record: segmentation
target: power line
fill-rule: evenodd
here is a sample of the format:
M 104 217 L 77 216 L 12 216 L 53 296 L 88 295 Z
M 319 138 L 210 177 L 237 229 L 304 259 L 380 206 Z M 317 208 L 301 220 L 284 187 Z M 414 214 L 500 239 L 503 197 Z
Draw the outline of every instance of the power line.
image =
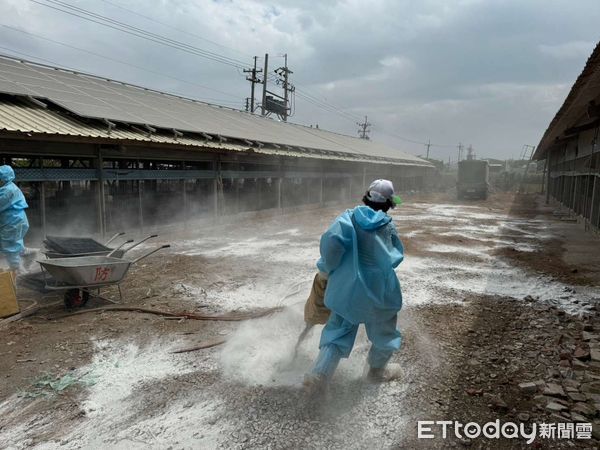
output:
M 115 25 L 119 31 L 130 32 L 139 37 L 145 38 L 150 37 L 155 43 L 157 38 L 165 45 L 174 45 L 182 50 L 190 50 L 210 59 L 223 63 L 241 67 L 246 65 L 245 61 L 233 58 L 176 40 L 126 23 L 70 4 L 59 0 L 45 0 L 45 1 L 76 12 L 75 14 L 59 9 L 58 10 L 87 20 L 91 20 L 79 14 L 83 14 L 97 20 Z M 101 23 L 101 25 L 110 26 L 105 23 Z M 37 3 L 40 2 L 36 0 L 31 0 Z M 137 33 L 143 34 L 140 37 Z M 125 30 L 120 29 L 125 27 Z
M 315 94 L 314 94 L 309 91 L 304 87 L 300 90 L 304 95 L 312 98 L 319 102 L 326 104 L 335 110 L 352 118 L 355 120 L 361 120 L 362 117 L 349 112 L 327 101 L 328 100 L 321 99 Z
M 326 111 L 327 112 L 335 114 L 353 123 L 355 123 L 357 119 L 353 116 L 342 111 L 336 109 L 328 104 L 308 96 L 302 92 L 298 92 L 296 89 L 296 96 L 301 99 L 318 107 Z
M 193 46 L 147 30 L 111 18 L 70 4 L 60 0 L 45 0 L 46 2 L 54 4 L 64 8 L 67 8 L 80 14 L 87 15 L 99 20 L 111 23 L 119 27 L 123 27 L 136 32 L 169 42 L 173 44 L 183 46 L 206 54 L 213 57 L 243 65 L 247 64 L 243 61 L 225 56 L 202 48 Z M 41 4 L 37 0 L 35 0 L 36 3 Z M 80 17 L 85 19 L 85 17 L 77 16 Z M 67 12 L 67 11 L 60 10 L 60 11 Z M 51 6 L 43 4 L 45 6 Z
M 314 96 L 306 93 L 306 89 L 302 90 L 297 88 L 296 92 L 299 97 L 308 102 L 329 112 L 337 114 L 347 120 L 354 122 L 362 120 L 362 118 L 347 112 L 340 108 L 325 101 L 320 100 Z M 426 142 L 412 139 L 389 132 L 381 130 L 378 132 L 380 132 L 407 142 L 426 146 L 429 150 L 430 147 L 449 148 L 454 148 L 455 144 L 443 144 L 431 143 L 430 140 Z
M 309 94 L 305 89 L 296 89 L 298 94 L 305 98 L 305 99 L 309 99 L 316 103 L 323 105 L 330 110 L 338 114 L 342 115 L 349 120 L 355 121 L 362 120 L 362 117 L 355 115 L 344 110 L 324 100 L 322 100 L 313 95 Z
M 305 96 L 300 92 L 296 92 L 296 96 L 300 99 L 305 101 L 319 108 L 324 110 L 329 113 L 332 113 L 338 115 L 344 119 L 350 121 L 354 123 L 353 119 L 327 107 L 325 105 L 318 103 L 310 98 Z
M 440 144 L 432 143 L 429 141 L 421 141 L 408 138 L 399 135 L 388 131 L 378 129 L 378 132 L 408 142 L 425 146 L 444 148 L 453 148 L 457 147 L 453 144 Z
M 354 123 L 358 120 L 362 120 L 362 118 L 358 117 L 324 101 L 319 100 L 313 96 L 307 94 L 300 89 L 296 89 L 296 93 L 298 97 L 328 112 L 336 114 L 345 119 Z M 450 148 L 454 148 L 455 144 L 442 144 L 432 143 L 429 141 L 421 141 L 409 138 L 393 133 L 382 130 L 379 130 L 379 132 L 404 141 L 425 146 L 431 148 L 429 147 Z M 362 125 L 360 122 L 358 126 Z
M 212 88 L 204 85 L 179 78 L 141 66 L 133 64 L 95 52 L 84 49 L 59 41 L 43 36 L 23 30 L 4 24 L 0 23 L 2 27 L 28 35 L 32 37 L 46 41 L 72 49 L 79 51 L 101 58 L 131 67 L 150 73 L 162 76 L 184 83 L 197 87 L 219 93 L 236 99 L 238 97 L 227 92 Z
M 51 9 L 73 16 L 147 40 L 153 42 L 198 56 L 227 65 L 239 68 L 243 68 L 247 66 L 245 62 L 231 58 L 163 36 L 127 24 L 89 11 L 57 0 L 45 0 L 47 3 L 37 0 L 30 0 L 32 2 Z
M 201 36 L 197 34 L 186 31 L 173 26 L 165 22 L 160 21 L 152 17 L 142 14 L 138 12 L 115 3 L 108 0 L 100 0 L 105 3 L 145 19 L 176 31 L 193 37 L 209 43 L 214 45 L 237 53 L 246 57 L 250 58 L 252 56 L 234 48 L 230 47 L 224 45 Z
M 325 100 L 319 98 L 315 95 L 311 93 L 306 89 L 298 89 L 298 83 L 295 83 L 295 93 L 301 98 L 329 112 L 340 115 L 347 120 L 354 122 L 357 121 L 362 120 L 362 117 L 348 112 L 343 109 L 332 104 Z M 278 83 L 280 79 L 271 74 L 268 75 L 269 80 Z
M 421 145 L 425 145 L 426 143 L 422 141 L 419 141 L 404 137 L 397 134 L 393 133 L 383 130 L 378 129 L 378 132 L 401 140 L 407 142 Z

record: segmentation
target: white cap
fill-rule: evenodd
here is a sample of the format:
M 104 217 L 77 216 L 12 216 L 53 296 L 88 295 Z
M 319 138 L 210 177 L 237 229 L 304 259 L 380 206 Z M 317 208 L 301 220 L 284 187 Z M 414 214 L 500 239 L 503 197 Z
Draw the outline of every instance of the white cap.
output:
M 376 203 L 385 203 L 388 199 L 394 206 L 395 202 L 393 182 L 383 179 L 377 179 L 370 184 L 367 194 L 367 198 L 372 201 Z

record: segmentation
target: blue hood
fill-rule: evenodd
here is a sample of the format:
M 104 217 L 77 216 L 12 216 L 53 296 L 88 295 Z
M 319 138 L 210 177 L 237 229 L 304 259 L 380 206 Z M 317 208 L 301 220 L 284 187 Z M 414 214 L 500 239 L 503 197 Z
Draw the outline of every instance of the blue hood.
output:
M 353 214 L 355 221 L 362 229 L 367 230 L 374 230 L 378 229 L 392 221 L 392 218 L 385 213 L 381 211 L 376 211 L 371 208 L 367 206 L 357 206 L 354 210 L 354 214 Z
M 1 167 L 0 165 L 0 181 L 7 183 L 12 181 L 15 179 L 15 175 L 13 170 L 10 166 L 6 165 L 2 165 Z

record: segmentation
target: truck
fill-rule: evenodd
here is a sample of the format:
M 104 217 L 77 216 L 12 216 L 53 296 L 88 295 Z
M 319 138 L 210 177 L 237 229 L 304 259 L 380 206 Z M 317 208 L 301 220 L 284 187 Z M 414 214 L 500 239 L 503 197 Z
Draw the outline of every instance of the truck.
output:
M 489 165 L 487 160 L 467 159 L 458 162 L 457 195 L 458 199 L 472 198 L 481 199 L 487 199 L 489 190 Z

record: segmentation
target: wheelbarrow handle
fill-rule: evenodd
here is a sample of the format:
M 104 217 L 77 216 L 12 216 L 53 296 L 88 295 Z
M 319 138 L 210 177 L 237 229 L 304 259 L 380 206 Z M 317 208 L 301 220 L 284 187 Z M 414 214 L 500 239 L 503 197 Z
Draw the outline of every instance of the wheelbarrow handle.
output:
M 136 243 L 124 250 L 124 252 L 127 252 L 143 243 L 144 242 L 152 238 L 155 238 L 159 236 L 157 234 L 153 234 L 153 235 L 148 236 Z
M 157 252 L 162 249 L 169 248 L 170 246 L 169 244 L 165 244 L 137 258 L 132 261 L 131 263 L 134 264 L 147 257 Z
M 112 250 L 107 256 L 110 257 L 118 250 L 126 244 L 128 243 L 132 243 L 133 241 L 133 239 L 129 240 L 128 240 L 122 243 L 117 247 Z
M 124 232 L 118 232 L 109 239 L 105 244 L 107 246 L 114 240 L 118 237 L 123 235 L 126 233 Z

